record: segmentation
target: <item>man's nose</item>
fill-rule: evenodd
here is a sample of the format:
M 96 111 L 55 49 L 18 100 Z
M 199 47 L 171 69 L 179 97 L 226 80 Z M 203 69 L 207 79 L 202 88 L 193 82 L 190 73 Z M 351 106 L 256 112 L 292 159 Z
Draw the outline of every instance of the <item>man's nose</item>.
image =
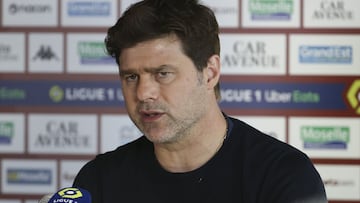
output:
M 152 78 L 148 77 L 144 78 L 140 78 L 138 84 L 137 88 L 137 92 L 136 92 L 138 100 L 143 102 L 151 100 L 156 100 L 158 97 L 158 84 Z

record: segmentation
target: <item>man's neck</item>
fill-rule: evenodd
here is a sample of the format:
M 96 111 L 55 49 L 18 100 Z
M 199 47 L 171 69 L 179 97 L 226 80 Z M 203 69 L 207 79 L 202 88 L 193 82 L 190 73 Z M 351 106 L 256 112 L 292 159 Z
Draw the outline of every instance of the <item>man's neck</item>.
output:
M 210 160 L 218 151 L 221 147 L 223 143 L 224 139 L 226 135 L 227 127 L 226 121 L 221 112 L 221 113 L 214 116 L 216 117 L 211 117 L 211 121 L 204 127 L 191 134 L 184 136 L 183 139 L 173 143 L 163 143 L 154 145 L 155 149 L 155 153 L 158 160 L 161 166 L 166 170 L 170 172 L 179 173 L 192 171 L 200 167 Z M 213 123 L 216 125 L 211 125 Z

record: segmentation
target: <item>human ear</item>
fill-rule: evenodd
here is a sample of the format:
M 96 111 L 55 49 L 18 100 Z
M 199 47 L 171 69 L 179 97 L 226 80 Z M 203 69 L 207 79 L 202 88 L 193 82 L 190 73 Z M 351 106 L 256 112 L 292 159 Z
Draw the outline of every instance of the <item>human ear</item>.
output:
M 209 89 L 213 89 L 218 82 L 219 82 L 220 76 L 220 59 L 219 55 L 212 55 L 208 60 L 207 66 L 205 70 L 207 81 L 207 85 Z

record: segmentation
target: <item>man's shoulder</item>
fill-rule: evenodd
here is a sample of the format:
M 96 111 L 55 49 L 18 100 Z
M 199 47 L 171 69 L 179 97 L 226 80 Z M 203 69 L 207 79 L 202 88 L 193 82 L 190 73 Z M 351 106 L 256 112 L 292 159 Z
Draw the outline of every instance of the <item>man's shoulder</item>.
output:
M 96 156 L 95 161 L 110 161 L 115 160 L 113 159 L 119 160 L 123 159 L 129 155 L 138 155 L 142 153 L 144 151 L 152 147 L 151 142 L 148 141 L 145 136 L 141 136 L 141 137 L 126 144 L 122 145 L 111 151 L 106 152 L 98 155 Z
M 138 161 L 142 159 L 142 160 L 146 159 L 146 154 L 148 154 L 148 150 L 152 147 L 150 142 L 144 137 L 141 137 L 133 141 L 124 145 L 120 146 L 114 150 L 105 153 L 99 154 L 93 159 L 86 163 L 80 172 L 82 174 L 100 174 L 109 173 L 109 171 L 129 168 Z M 84 175 L 87 177 L 88 175 Z
M 271 136 L 267 135 L 260 131 L 241 121 L 234 119 L 233 122 L 234 124 L 232 133 L 234 145 L 239 150 L 242 157 L 240 166 L 243 176 L 243 183 L 247 185 L 244 190 L 247 198 L 251 199 L 254 197 L 258 198 L 260 202 L 327 202 L 325 192 L 320 175 L 316 170 L 311 160 L 307 155 L 296 148 Z M 253 193 L 258 190 L 261 188 L 262 194 Z M 303 200 L 304 198 L 309 200 Z
M 277 158 L 284 155 L 299 156 L 301 157 L 306 156 L 304 153 L 289 144 L 282 141 L 265 133 L 254 127 L 240 120 L 231 117 L 233 123 L 233 127 L 231 135 L 236 143 L 240 145 L 239 148 L 243 148 L 242 149 L 246 156 L 256 156 L 258 161 L 262 157 L 267 159 L 272 158 Z

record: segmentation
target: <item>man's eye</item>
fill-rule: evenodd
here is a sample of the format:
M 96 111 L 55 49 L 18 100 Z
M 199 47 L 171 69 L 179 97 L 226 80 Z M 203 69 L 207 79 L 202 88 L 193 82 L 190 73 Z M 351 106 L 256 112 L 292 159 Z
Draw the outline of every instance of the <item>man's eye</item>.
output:
M 131 82 L 132 81 L 136 81 L 138 77 L 137 75 L 133 74 L 129 75 L 127 75 L 125 76 L 125 80 Z
M 158 72 L 158 76 L 161 78 L 163 78 L 167 77 L 171 75 L 171 72 Z

